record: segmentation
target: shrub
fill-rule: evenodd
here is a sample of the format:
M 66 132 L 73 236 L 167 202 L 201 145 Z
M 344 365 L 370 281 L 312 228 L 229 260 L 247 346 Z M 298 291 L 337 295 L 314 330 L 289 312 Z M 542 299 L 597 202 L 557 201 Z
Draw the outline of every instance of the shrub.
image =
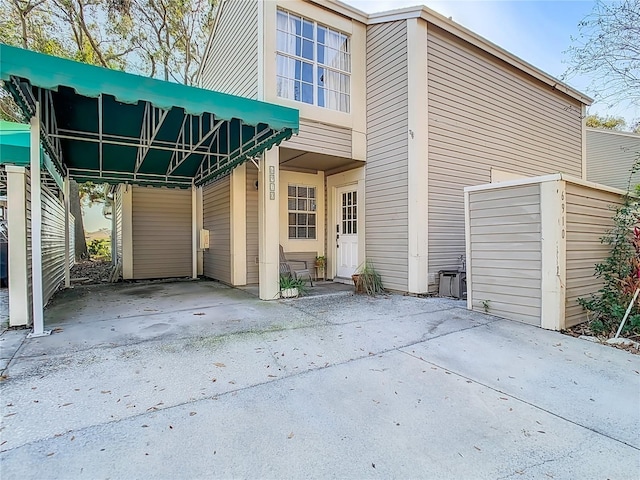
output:
M 88 243 L 88 251 L 90 258 L 102 260 L 111 260 L 111 245 L 110 240 L 106 239 L 95 239 Z

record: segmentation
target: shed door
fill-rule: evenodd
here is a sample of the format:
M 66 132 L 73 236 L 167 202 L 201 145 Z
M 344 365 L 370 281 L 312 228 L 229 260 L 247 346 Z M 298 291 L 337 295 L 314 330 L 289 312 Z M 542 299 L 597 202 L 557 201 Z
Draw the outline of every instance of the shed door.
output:
M 357 192 L 354 186 L 348 186 L 337 189 L 337 202 L 338 210 L 337 215 L 338 223 L 336 227 L 337 237 L 336 241 L 337 247 L 336 257 L 337 261 L 337 277 L 350 278 L 353 274 L 358 266 L 358 241 Z

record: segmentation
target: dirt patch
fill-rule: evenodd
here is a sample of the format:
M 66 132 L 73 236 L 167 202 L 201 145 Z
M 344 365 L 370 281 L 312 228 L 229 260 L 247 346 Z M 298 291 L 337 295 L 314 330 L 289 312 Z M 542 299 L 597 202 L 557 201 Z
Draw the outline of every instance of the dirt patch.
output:
M 71 278 L 72 284 L 99 284 L 108 283 L 113 266 L 110 261 L 96 260 L 85 260 L 79 261 L 71 268 Z

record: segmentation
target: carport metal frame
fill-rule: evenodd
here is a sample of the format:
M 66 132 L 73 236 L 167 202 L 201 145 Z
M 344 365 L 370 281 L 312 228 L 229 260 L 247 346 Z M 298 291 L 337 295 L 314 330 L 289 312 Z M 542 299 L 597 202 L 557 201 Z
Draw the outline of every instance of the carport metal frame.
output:
M 42 280 L 42 198 L 40 178 L 40 146 L 41 142 L 64 179 L 65 226 L 69 225 L 69 181 L 71 177 L 80 181 L 99 180 L 109 183 L 128 183 L 144 185 L 166 185 L 192 189 L 192 256 L 193 278 L 197 277 L 197 247 L 196 188 L 228 175 L 237 166 L 256 157 L 299 131 L 299 119 L 297 110 L 248 99 L 113 71 L 11 47 L 0 45 L 0 77 L 6 90 L 10 92 L 29 121 L 31 134 L 30 146 L 32 234 L 33 331 L 29 336 L 36 337 L 50 334 L 44 328 Z M 60 87 L 74 90 L 72 98 L 97 98 L 98 132 L 60 127 L 56 111 L 53 92 L 60 93 Z M 105 94 L 112 105 L 138 105 L 144 101 L 144 113 L 137 135 L 115 135 L 104 132 L 104 108 Z M 98 168 L 85 168 L 70 164 L 64 153 L 64 142 L 98 143 Z M 111 145 L 136 149 L 135 167 L 130 171 L 123 169 L 114 171 L 104 168 L 104 145 Z M 151 150 L 173 152 L 164 174 L 140 171 Z M 175 141 L 168 142 L 157 137 L 173 109 L 182 109 L 182 123 Z M 70 284 L 69 233 L 66 227 L 65 240 L 65 286 Z M 175 173 L 190 159 L 200 156 L 196 171 L 189 175 Z M 205 111 L 201 103 L 211 97 L 204 107 L 221 108 L 215 112 Z

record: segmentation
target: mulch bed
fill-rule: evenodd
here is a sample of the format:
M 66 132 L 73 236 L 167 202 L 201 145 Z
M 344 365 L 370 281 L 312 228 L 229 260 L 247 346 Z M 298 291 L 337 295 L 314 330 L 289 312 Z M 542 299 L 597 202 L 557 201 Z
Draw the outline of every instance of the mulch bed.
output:
M 627 351 L 633 354 L 640 354 L 640 335 L 634 335 L 622 332 L 619 338 L 624 338 L 635 342 L 631 345 L 607 343 L 607 341 L 615 336 L 616 331 L 614 330 L 605 334 L 596 334 L 591 330 L 587 324 L 580 324 L 562 332 L 563 333 L 575 337 L 589 337 L 595 341 L 602 344 Z

